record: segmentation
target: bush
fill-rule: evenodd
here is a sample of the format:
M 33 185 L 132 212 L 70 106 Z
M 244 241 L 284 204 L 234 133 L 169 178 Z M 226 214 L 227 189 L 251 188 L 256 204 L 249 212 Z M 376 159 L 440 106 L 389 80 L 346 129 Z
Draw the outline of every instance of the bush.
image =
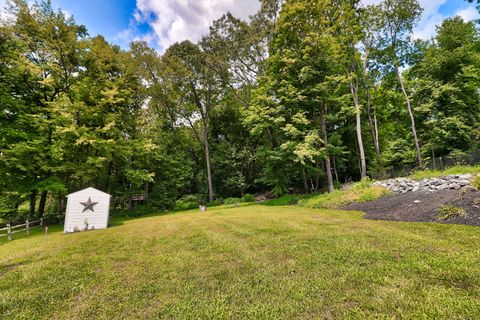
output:
M 245 202 L 254 202 L 255 200 L 255 196 L 251 194 L 246 194 L 242 197 L 242 201 Z
M 227 198 L 224 200 L 224 204 L 227 205 L 235 204 L 243 202 L 241 198 Z
M 139 205 L 135 207 L 131 210 L 125 209 L 119 210 L 115 210 L 112 212 L 112 216 L 117 217 L 139 217 L 153 214 L 159 212 L 160 209 L 151 205 L 147 204 L 148 205 Z
M 223 203 L 221 199 L 217 199 L 207 203 L 206 206 L 209 207 L 213 207 L 222 205 Z
M 182 211 L 194 209 L 198 207 L 198 203 L 199 203 L 196 196 L 194 195 L 187 195 L 176 201 L 175 206 L 175 211 Z

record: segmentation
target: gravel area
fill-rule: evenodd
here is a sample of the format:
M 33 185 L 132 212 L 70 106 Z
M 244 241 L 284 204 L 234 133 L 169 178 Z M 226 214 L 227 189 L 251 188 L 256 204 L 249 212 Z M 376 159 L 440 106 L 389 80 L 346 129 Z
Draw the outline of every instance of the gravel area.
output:
M 362 211 L 366 213 L 364 217 L 367 219 L 380 220 L 408 221 L 450 223 L 480 226 L 480 192 L 473 190 L 453 190 L 447 189 L 434 192 L 426 191 L 409 192 L 389 195 L 374 201 L 349 205 L 341 209 L 347 210 Z M 452 205 L 459 208 L 463 208 L 467 216 L 453 216 L 447 219 L 441 219 L 439 209 L 446 205 Z

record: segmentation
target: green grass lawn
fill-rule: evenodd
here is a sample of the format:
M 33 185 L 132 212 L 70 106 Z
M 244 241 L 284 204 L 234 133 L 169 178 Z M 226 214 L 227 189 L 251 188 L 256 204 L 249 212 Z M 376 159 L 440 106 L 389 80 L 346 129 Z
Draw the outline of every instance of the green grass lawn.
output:
M 425 223 L 406 223 L 363 220 L 360 213 L 290 207 L 276 207 L 254 205 L 236 208 L 215 207 L 204 214 L 193 211 L 124 221 L 109 229 L 77 234 L 63 235 L 59 226 L 45 239 L 41 233 L 0 244 L 0 319 L 118 319 L 133 318 L 140 319 L 163 318 L 190 319 L 340 319 L 480 319 L 480 228 L 474 227 Z

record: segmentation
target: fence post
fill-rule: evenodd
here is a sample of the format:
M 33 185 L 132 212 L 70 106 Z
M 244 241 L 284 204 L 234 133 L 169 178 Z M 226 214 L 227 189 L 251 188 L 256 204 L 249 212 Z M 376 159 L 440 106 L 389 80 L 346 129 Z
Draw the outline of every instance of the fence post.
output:
M 26 220 L 26 231 L 27 237 L 30 233 L 30 231 L 29 220 Z
M 7 224 L 7 228 L 8 240 L 10 241 L 12 240 L 12 236 L 11 225 L 10 223 Z
M 40 218 L 40 227 L 44 226 L 43 225 L 43 218 Z

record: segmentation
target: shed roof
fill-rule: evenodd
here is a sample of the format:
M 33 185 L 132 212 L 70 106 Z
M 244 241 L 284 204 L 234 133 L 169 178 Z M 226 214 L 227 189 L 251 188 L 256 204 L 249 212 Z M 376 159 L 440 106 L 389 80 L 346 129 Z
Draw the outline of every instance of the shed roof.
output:
M 84 193 L 97 194 L 103 195 L 111 197 L 111 195 L 102 191 L 99 190 L 92 187 L 87 187 L 89 188 L 84 189 L 68 194 L 67 197 L 69 197 L 76 194 L 80 193 Z

